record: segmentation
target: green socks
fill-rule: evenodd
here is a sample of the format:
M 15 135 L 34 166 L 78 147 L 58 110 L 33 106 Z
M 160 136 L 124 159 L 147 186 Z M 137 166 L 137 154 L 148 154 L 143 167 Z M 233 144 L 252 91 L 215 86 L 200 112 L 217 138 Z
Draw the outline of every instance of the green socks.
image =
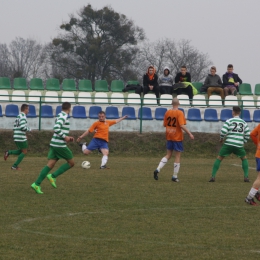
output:
M 52 174 L 52 178 L 57 178 L 57 177 L 65 172 L 71 168 L 69 164 L 67 163 L 64 164 L 53 173 Z
M 8 153 L 10 155 L 19 155 L 23 152 L 20 150 L 9 150 Z
M 47 166 L 45 166 L 41 171 L 39 176 L 38 178 L 35 182 L 36 185 L 39 186 L 40 186 L 41 183 L 45 178 L 50 171 L 52 169 Z
M 249 160 L 246 159 L 242 160 L 242 168 L 244 172 L 244 177 L 247 178 L 248 178 L 248 170 L 249 164 L 248 166 L 248 161 Z
M 14 164 L 13 166 L 16 167 L 19 165 L 25 156 L 25 154 L 20 152 L 20 154 L 17 159 L 17 160 Z
M 212 177 L 215 178 L 217 172 L 220 166 L 221 160 L 217 159 L 216 160 L 213 166 L 212 173 Z

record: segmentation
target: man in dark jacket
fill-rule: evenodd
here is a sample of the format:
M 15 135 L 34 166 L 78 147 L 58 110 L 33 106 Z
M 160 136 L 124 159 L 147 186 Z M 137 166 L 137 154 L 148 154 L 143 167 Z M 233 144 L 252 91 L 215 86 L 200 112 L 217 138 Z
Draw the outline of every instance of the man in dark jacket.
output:
M 223 84 L 225 96 L 230 95 L 228 94 L 235 95 L 236 95 L 239 90 L 239 84 L 242 84 L 242 80 L 239 78 L 238 74 L 233 73 L 233 65 L 231 64 L 229 64 L 227 68 L 227 72 L 223 75 Z
M 148 93 L 150 91 L 154 92 L 159 103 L 159 91 L 158 80 L 158 76 L 157 76 L 155 68 L 153 66 L 149 66 L 149 67 L 146 74 L 144 74 L 143 79 L 143 91 L 144 95 Z

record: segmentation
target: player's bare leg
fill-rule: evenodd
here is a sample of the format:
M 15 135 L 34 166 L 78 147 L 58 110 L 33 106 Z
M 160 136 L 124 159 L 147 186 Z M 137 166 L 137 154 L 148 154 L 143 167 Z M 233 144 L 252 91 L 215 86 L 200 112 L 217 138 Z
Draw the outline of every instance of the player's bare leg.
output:
M 254 196 L 259 202 L 260 200 L 260 195 L 259 191 L 260 185 L 260 173 L 259 171 L 256 179 L 252 186 L 252 187 L 248 195 L 245 200 L 245 202 L 251 205 L 256 206 L 257 206 L 257 205 L 254 200 Z
M 173 172 L 172 181 L 177 182 L 179 182 L 178 175 L 178 171 L 179 173 L 180 166 L 181 152 L 177 151 L 175 151 L 175 155 L 174 168 Z
M 212 171 L 212 176 L 210 180 L 208 181 L 211 182 L 215 182 L 215 177 L 218 170 L 222 161 L 225 157 L 219 156 L 218 156 L 214 163 Z
M 241 157 L 242 164 L 242 168 L 244 172 L 244 182 L 251 182 L 249 181 L 248 172 L 249 172 L 248 167 L 249 167 L 247 158 L 245 155 L 242 159 Z
M 101 169 L 110 169 L 106 166 L 108 159 L 109 150 L 104 148 L 101 148 L 100 150 L 103 156 L 101 162 L 100 170 Z
M 154 172 L 154 179 L 157 180 L 158 180 L 158 174 L 163 167 L 165 166 L 168 161 L 172 156 L 173 151 L 171 150 L 167 150 L 167 154 L 162 158 L 157 168 Z

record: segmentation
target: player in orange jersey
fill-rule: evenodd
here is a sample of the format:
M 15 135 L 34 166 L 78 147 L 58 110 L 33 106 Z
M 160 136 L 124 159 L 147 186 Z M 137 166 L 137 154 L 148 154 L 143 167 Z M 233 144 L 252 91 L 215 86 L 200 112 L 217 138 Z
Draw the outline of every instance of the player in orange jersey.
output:
M 186 121 L 183 112 L 178 109 L 179 104 L 179 100 L 177 98 L 173 98 L 172 104 L 173 108 L 169 110 L 165 113 L 163 126 L 166 127 L 167 152 L 166 156 L 162 158 L 157 168 L 154 172 L 154 179 L 158 181 L 158 174 L 172 156 L 174 150 L 175 153 L 174 170 L 173 172 L 172 181 L 179 183 L 178 174 L 180 167 L 180 162 L 181 152 L 183 152 L 183 146 L 182 142 L 184 137 L 183 136 L 183 131 L 185 131 L 193 141 L 194 137 L 185 125 L 186 125 Z
M 253 184 L 251 189 L 248 195 L 245 200 L 246 203 L 253 206 L 257 206 L 256 202 L 254 200 L 255 197 L 259 202 L 260 200 L 260 194 L 259 190 L 260 186 L 260 124 L 258 124 L 258 126 L 254 128 L 252 132 L 250 134 L 251 139 L 252 139 L 256 146 L 256 152 L 255 156 L 256 160 L 256 170 L 258 173 L 257 177 L 254 183 Z
M 106 164 L 108 160 L 109 148 L 108 149 L 109 133 L 109 127 L 120 122 L 126 118 L 128 117 L 126 116 L 125 116 L 115 120 L 106 120 L 106 115 L 104 111 L 100 111 L 98 115 L 99 120 L 92 124 L 92 126 L 85 132 L 80 136 L 78 137 L 77 142 L 81 141 L 81 139 L 88 135 L 90 133 L 95 132 L 93 139 L 91 141 L 87 147 L 86 143 L 81 144 L 82 148 L 82 152 L 86 155 L 90 154 L 93 150 L 99 149 L 103 155 L 101 163 L 100 169 L 104 169 L 106 168 Z

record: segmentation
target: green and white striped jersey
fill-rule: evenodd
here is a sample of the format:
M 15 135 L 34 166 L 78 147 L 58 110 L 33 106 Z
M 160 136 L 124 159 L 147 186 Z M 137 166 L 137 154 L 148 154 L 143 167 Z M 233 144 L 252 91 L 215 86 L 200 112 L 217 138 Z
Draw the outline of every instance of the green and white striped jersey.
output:
M 54 131 L 54 133 L 50 143 L 50 146 L 59 147 L 66 147 L 67 145 L 66 141 L 64 140 L 65 136 L 68 136 L 69 134 L 70 128 L 70 124 L 68 119 L 68 115 L 65 112 L 61 111 L 63 112 L 59 113 L 56 119 L 55 124 L 53 129 Z
M 250 132 L 247 123 L 242 119 L 237 116 L 235 117 L 227 120 L 224 124 L 221 130 L 221 136 L 220 134 L 221 139 L 227 138 L 225 140 L 225 144 L 228 145 L 238 147 L 243 147 L 244 143 L 246 143 L 248 140 L 250 136 Z
M 26 132 L 31 130 L 27 125 L 27 119 L 25 113 L 21 112 L 16 118 L 16 119 L 14 123 L 13 132 L 13 137 L 15 142 L 22 142 L 27 141 Z

